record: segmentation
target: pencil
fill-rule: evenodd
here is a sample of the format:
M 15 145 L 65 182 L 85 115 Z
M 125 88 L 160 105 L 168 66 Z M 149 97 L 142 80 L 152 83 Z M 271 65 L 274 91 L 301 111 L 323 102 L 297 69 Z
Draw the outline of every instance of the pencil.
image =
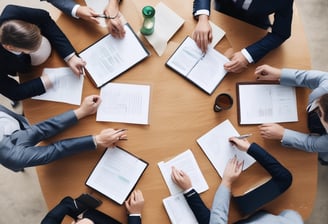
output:
M 247 138 L 253 135 L 251 134 L 243 134 L 245 135 L 236 136 L 236 138 L 241 139 Z

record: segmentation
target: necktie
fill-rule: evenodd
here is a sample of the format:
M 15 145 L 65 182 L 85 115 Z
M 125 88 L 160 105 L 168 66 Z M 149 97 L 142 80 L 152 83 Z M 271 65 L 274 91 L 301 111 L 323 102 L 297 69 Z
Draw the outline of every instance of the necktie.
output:
M 241 9 L 243 5 L 245 0 L 236 0 L 235 4 L 237 8 L 240 8 Z

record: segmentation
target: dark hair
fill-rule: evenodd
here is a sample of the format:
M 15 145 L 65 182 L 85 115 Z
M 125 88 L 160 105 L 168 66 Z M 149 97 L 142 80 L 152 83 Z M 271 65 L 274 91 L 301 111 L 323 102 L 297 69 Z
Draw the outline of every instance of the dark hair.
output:
M 327 122 L 328 122 L 328 93 L 327 93 L 323 95 L 319 98 L 319 103 L 323 111 L 322 110 L 323 114 L 323 120 Z
M 11 45 L 18 48 L 35 51 L 36 50 L 37 50 L 41 43 L 42 38 L 40 29 L 35 25 L 24 21 L 18 20 L 10 20 L 3 23 L 0 28 L 0 41 L 2 44 Z

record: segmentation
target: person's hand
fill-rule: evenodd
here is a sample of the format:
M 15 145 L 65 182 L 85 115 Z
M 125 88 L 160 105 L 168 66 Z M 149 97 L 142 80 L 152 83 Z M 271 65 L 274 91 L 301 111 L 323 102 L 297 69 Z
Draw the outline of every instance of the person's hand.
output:
M 199 48 L 205 53 L 207 49 L 208 45 L 208 44 L 212 42 L 212 29 L 209 23 L 207 15 L 199 15 L 198 20 L 198 22 L 192 34 L 192 37 L 196 43 Z
M 224 65 L 224 69 L 229 72 L 238 73 L 242 72 L 243 71 L 247 68 L 248 64 L 249 64 L 247 60 L 241 52 L 240 51 L 235 53 L 234 53 L 232 57 L 229 62 L 225 63 Z
M 281 75 L 281 69 L 276 68 L 268 65 L 260 65 L 262 66 L 258 66 L 255 70 L 255 75 L 257 80 L 275 81 L 277 81 L 280 79 Z
M 237 157 L 235 156 L 231 159 L 230 159 L 225 168 L 223 175 L 222 181 L 221 183 L 229 189 L 231 189 L 231 186 L 234 181 L 238 178 L 243 168 L 244 161 L 238 161 Z
M 113 19 L 106 19 L 106 23 L 109 33 L 115 38 L 117 38 L 122 39 L 125 35 L 124 25 L 122 22 L 122 17 L 123 17 L 119 9 L 118 1 L 116 0 L 112 0 L 111 2 L 110 0 L 104 12 L 105 15 L 112 18 Z
M 87 6 L 79 6 L 76 12 L 76 15 L 80 18 L 87 21 L 97 24 L 101 23 L 99 22 L 101 21 L 96 17 L 100 15 L 94 11 L 94 10 Z
M 278 124 L 273 123 L 269 123 L 267 124 L 263 124 L 259 126 L 261 136 L 264 138 L 269 139 L 276 140 L 280 140 L 282 139 L 284 134 L 285 128 Z
M 127 136 L 126 129 L 120 129 L 116 130 L 111 128 L 107 129 L 105 129 L 101 131 L 98 135 L 95 136 L 95 139 L 97 146 L 101 146 L 105 148 L 114 146 L 117 141 L 122 140 L 126 140 L 127 138 Z
M 190 178 L 186 173 L 181 170 L 177 170 L 174 166 L 172 168 L 171 177 L 174 183 L 178 185 L 179 187 L 185 191 L 186 190 L 192 187 L 192 184 Z
M 40 78 L 42 82 L 45 89 L 46 90 L 47 90 L 53 87 L 53 85 L 50 78 L 49 78 L 48 74 L 44 73 L 43 73 Z
M 249 150 L 250 144 L 246 138 L 242 139 L 240 139 L 236 137 L 230 137 L 229 140 L 232 144 L 236 146 L 239 150 L 246 152 L 247 152 L 248 148 Z
M 67 62 L 68 66 L 71 68 L 74 73 L 74 74 L 78 76 L 83 75 L 83 70 L 86 64 L 86 62 L 81 58 L 76 55 L 74 55 L 74 56 L 70 58 Z
M 83 101 L 80 107 L 74 111 L 78 120 L 89 115 L 96 113 L 97 110 L 101 102 L 101 98 L 97 95 L 89 95 L 91 96 L 87 96 Z
M 129 214 L 141 214 L 144 204 L 144 200 L 142 192 L 139 190 L 134 190 L 131 194 L 130 196 L 125 203 L 126 208 Z

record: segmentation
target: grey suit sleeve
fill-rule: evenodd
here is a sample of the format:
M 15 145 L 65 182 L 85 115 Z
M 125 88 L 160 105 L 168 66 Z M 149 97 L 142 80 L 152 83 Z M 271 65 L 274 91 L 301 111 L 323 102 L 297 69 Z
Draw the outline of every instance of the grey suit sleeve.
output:
M 209 224 L 224 224 L 228 223 L 228 215 L 229 211 L 230 199 L 231 194 L 229 189 L 223 185 L 221 184 L 216 192 L 213 203 L 211 211 L 210 220 Z
M 92 136 L 87 136 L 61 140 L 44 146 L 34 146 L 39 142 L 58 134 L 77 122 L 77 119 L 73 111 L 70 111 L 52 118 L 23 130 L 18 130 L 11 135 L 4 138 L 1 142 L 1 164 L 10 169 L 15 171 L 23 168 L 28 167 L 46 164 L 64 157 L 88 150 L 92 150 L 96 148 Z
M 319 71 L 315 70 L 304 70 L 286 69 L 282 69 L 282 72 L 280 82 L 281 85 L 290 86 L 305 87 L 309 88 L 313 90 L 310 95 L 309 98 L 309 103 L 311 103 L 316 99 L 322 95 L 326 93 L 328 93 L 328 73 L 326 72 Z
M 321 135 L 321 136 L 302 133 L 295 131 L 287 129 L 286 128 L 283 136 L 282 143 L 283 146 L 296 148 L 304 151 L 311 152 L 327 152 L 328 139 L 328 135 Z
M 66 14 L 70 16 L 72 16 L 72 10 L 76 4 L 74 0 L 46 0 L 60 10 L 64 12 Z M 45 0 L 40 0 L 43 1 Z

